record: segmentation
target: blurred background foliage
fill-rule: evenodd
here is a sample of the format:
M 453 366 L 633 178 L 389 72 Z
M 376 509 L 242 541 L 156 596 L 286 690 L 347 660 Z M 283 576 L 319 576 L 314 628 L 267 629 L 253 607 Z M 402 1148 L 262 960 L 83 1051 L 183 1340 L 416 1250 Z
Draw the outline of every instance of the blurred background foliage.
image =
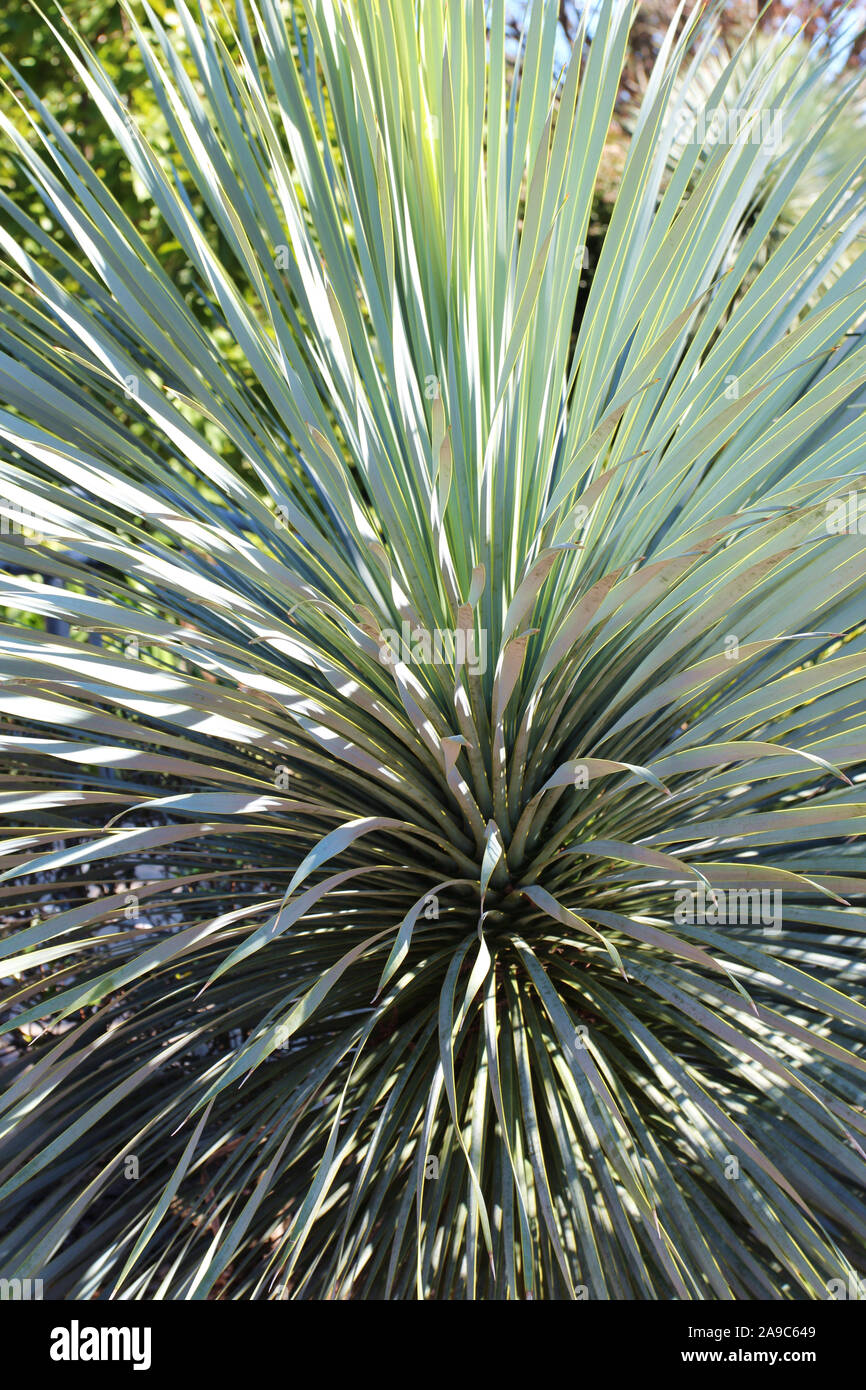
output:
M 154 249 L 170 256 L 172 245 L 161 243 L 158 220 L 132 174 L 128 162 L 107 129 L 96 106 L 77 79 L 47 16 L 57 15 L 57 7 L 49 0 L 43 14 L 26 2 L 13 3 L 2 18 L 2 56 L 38 94 L 114 194 Z M 141 121 L 154 148 L 165 154 L 171 143 L 147 84 L 144 65 L 132 41 L 128 22 L 117 0 L 72 0 L 65 10 L 92 45 L 110 75 L 128 101 L 130 111 Z M 8 148 L 0 148 L 0 188 L 15 202 L 44 222 L 46 214 L 18 173 Z M 24 132 L 29 126 L 7 83 L 0 94 L 1 107 Z M 160 0 L 155 0 L 155 9 L 168 28 L 177 22 L 173 11 Z M 185 258 L 179 255 L 176 270 L 182 271 Z

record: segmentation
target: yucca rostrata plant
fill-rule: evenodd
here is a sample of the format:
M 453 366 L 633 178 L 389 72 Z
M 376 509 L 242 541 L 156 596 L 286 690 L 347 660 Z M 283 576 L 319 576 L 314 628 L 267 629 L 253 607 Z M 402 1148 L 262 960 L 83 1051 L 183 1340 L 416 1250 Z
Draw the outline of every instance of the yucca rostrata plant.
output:
M 33 122 L 29 140 L 4 127 L 47 217 L 2 233 L 10 287 L 2 290 L 3 585 L 4 1027 L 0 1270 L 82 1298 L 822 1298 L 860 1278 L 866 1244 L 864 871 L 864 546 L 857 505 L 866 428 L 857 397 L 866 382 L 864 255 L 847 254 L 866 220 L 866 162 L 859 148 L 791 231 L 762 256 L 791 189 L 831 135 L 839 110 L 825 106 L 802 144 L 681 142 L 669 96 L 705 19 L 668 38 L 646 93 L 599 263 L 582 264 L 593 187 L 628 45 L 631 3 L 604 0 L 566 70 L 555 70 L 556 4 L 534 4 L 518 61 L 506 51 L 503 5 L 308 0 L 298 12 L 263 0 L 211 19 L 178 7 L 182 58 L 149 10 L 135 33 L 175 145 L 171 165 L 149 149 L 89 51 L 57 37 L 194 271 L 197 292 L 186 300 L 20 74 L 10 78 Z M 808 105 L 818 69 L 804 61 L 782 94 L 783 129 Z M 772 59 L 738 87 L 756 121 L 775 79 Z M 580 278 L 592 279 L 575 345 L 572 320 Z
M 787 205 L 779 209 L 751 271 L 755 274 L 778 241 L 788 235 L 828 185 L 850 162 L 852 148 L 866 141 L 866 110 L 860 72 L 840 78 L 836 65 L 810 67 L 810 43 L 800 35 L 790 37 L 781 51 L 778 38 L 758 30 L 743 44 L 734 64 L 730 37 L 726 43 L 715 43 L 712 30 L 696 46 L 695 56 L 683 66 L 670 98 L 673 113 L 679 124 L 679 138 L 674 140 L 669 157 L 669 171 L 676 172 L 683 145 L 702 135 L 706 157 L 716 142 L 725 141 L 751 111 L 750 94 L 756 82 L 773 70 L 753 126 L 756 138 L 803 150 L 818 118 L 833 107 L 835 116 L 826 135 L 808 162 L 801 167 L 799 179 L 786 189 Z M 809 66 L 810 97 L 784 121 L 782 100 L 786 89 Z M 775 192 L 775 179 L 761 181 L 753 193 L 753 206 L 746 218 L 756 215 L 761 203 Z M 630 130 L 640 117 L 637 103 L 626 110 L 624 122 Z M 847 250 L 849 258 L 863 250 L 862 232 L 850 241 Z M 695 180 L 703 166 L 700 160 L 690 176 Z

